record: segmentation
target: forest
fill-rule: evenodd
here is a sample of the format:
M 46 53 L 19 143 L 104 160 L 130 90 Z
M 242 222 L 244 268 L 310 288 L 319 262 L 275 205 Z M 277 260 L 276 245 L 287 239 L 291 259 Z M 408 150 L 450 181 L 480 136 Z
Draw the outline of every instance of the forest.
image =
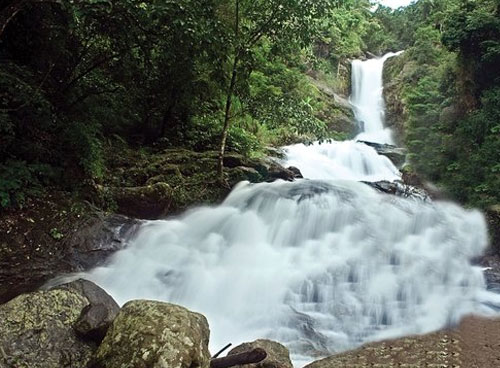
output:
M 91 187 L 108 184 L 117 157 L 131 157 L 138 152 L 144 157 L 164 149 L 174 148 L 219 152 L 218 178 L 223 179 L 221 155 L 226 151 L 237 152 L 249 157 L 265 155 L 266 147 L 324 139 L 344 139 L 352 137 L 352 132 L 335 124 L 335 109 L 318 91 L 316 79 L 344 97 L 349 94 L 349 66 L 352 59 L 392 51 L 407 50 L 397 62 L 404 65 L 404 72 L 389 77 L 400 80 L 398 92 L 402 101 L 400 140 L 409 148 L 411 168 L 443 188 L 463 204 L 484 208 L 498 204 L 500 192 L 500 91 L 499 87 L 500 43 L 500 6 L 498 0 L 421 0 L 407 7 L 396 10 L 381 6 L 375 8 L 366 0 L 284 0 L 262 1 L 230 0 L 162 0 L 147 2 L 135 0 L 8 0 L 0 7 L 0 201 L 2 209 L 22 207 L 27 200 L 55 190 L 82 196 Z

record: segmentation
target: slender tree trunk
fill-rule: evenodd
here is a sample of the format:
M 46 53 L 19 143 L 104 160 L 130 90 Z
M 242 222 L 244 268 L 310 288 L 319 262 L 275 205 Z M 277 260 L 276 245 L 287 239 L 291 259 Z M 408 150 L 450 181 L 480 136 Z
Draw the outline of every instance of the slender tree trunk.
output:
M 27 0 L 14 0 L 11 4 L 5 7 L 0 13 L 0 37 L 1 37 L 8 24 L 22 8 L 27 2 Z
M 225 108 L 225 112 L 223 129 L 221 138 L 219 154 L 218 159 L 218 174 L 219 180 L 222 184 L 224 182 L 223 163 L 225 151 L 228 132 L 230 126 L 231 120 L 231 115 L 232 97 L 236 83 L 237 74 L 238 58 L 236 55 L 233 64 L 232 75 L 230 85 L 228 91 Z
M 0 38 L 1 38 L 6 28 L 9 23 L 17 14 L 23 8 L 25 4 L 30 3 L 60 3 L 61 0 L 13 0 L 10 4 L 4 7 L 0 12 Z
M 173 86 L 170 93 L 169 104 L 163 116 L 161 125 L 160 130 L 160 138 L 164 138 L 168 124 L 172 119 L 173 112 L 177 102 L 177 97 L 176 88 L 174 87 Z
M 219 182 L 222 184 L 224 183 L 224 163 L 223 163 L 226 144 L 228 132 L 230 126 L 231 120 L 231 115 L 232 98 L 236 84 L 238 63 L 239 63 L 239 46 L 235 46 L 235 53 L 233 62 L 231 79 L 227 94 L 225 109 L 224 122 L 223 129 L 221 137 L 220 147 L 218 159 L 217 174 Z M 235 42 L 239 42 L 239 0 L 235 0 Z

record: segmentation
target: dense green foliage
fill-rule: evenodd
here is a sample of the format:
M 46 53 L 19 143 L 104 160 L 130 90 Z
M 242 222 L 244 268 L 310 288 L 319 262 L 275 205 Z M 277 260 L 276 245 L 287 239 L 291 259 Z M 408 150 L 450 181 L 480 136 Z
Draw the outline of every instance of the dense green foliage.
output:
M 498 0 L 420 0 L 409 7 L 396 10 L 380 7 L 372 13 L 370 0 L 284 0 L 262 1 L 234 0 L 159 0 L 148 2 L 136 0 L 9 0 L 0 5 L 0 208 L 21 205 L 26 197 L 36 195 L 49 186 L 72 191 L 89 184 L 110 185 L 108 174 L 117 150 L 149 152 L 170 148 L 185 148 L 197 151 L 219 150 L 225 125 L 227 129 L 227 149 L 249 156 L 261 154 L 266 146 L 349 135 L 334 123 L 339 111 L 320 90 L 322 86 L 346 96 L 349 89 L 349 60 L 369 51 L 376 54 L 403 49 L 407 50 L 401 58 L 405 65 L 402 96 L 406 109 L 405 142 L 409 149 L 412 166 L 419 172 L 449 189 L 457 199 L 473 205 L 488 206 L 499 202 L 499 190 L 500 22 Z
M 393 39 L 398 39 L 401 47 L 408 49 L 402 57 L 405 67 L 402 97 L 407 108 L 407 120 L 405 126 L 405 140 L 410 152 L 411 163 L 417 171 L 433 181 L 444 186 L 454 197 L 464 203 L 485 208 L 500 202 L 500 17 L 500 2 L 496 0 L 473 1 L 469 0 L 421 0 L 410 7 L 391 13 L 384 9 L 382 20 L 393 33 Z
M 0 5 L 0 191 L 2 207 L 22 203 L 24 197 L 49 184 L 72 191 L 88 181 L 105 184 L 110 150 L 123 145 L 145 149 L 182 147 L 199 151 L 218 149 L 224 121 L 229 119 L 228 149 L 249 155 L 257 153 L 265 146 L 336 136 L 337 132 L 328 130 L 325 118 L 332 115 L 307 75 L 319 69 L 331 85 L 345 88 L 349 73 L 340 74 L 340 63 L 348 64 L 347 58 L 359 55 L 369 47 L 366 39 L 374 26 L 381 35 L 382 29 L 370 12 L 368 1 L 341 0 L 284 0 L 262 1 L 228 0 L 160 0 L 148 2 L 137 0 L 36 0 L 8 0 Z M 230 88 L 233 68 L 236 76 L 234 86 Z M 227 110 L 228 95 L 231 103 Z

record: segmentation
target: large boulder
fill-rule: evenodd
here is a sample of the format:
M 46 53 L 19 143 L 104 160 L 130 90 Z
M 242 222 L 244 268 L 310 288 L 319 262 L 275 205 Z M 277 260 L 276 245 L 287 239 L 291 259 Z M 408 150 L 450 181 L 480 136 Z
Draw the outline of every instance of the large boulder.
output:
M 271 340 L 263 339 L 259 339 L 254 341 L 241 344 L 231 350 L 228 355 L 236 354 L 252 350 L 256 348 L 261 348 L 265 350 L 268 356 L 261 362 L 254 364 L 249 364 L 241 366 L 247 368 L 293 368 L 293 365 L 290 359 L 290 355 L 288 349 L 280 343 Z
M 208 368 L 210 359 L 210 354 L 208 349 L 209 333 L 208 323 L 205 317 L 200 314 L 191 312 L 185 308 L 172 304 L 155 301 L 135 300 L 125 304 L 109 329 L 97 352 L 92 367 L 111 368 L 133 367 Z
M 83 279 L 79 279 L 70 283 L 57 286 L 56 288 L 64 290 L 72 290 L 76 291 L 87 299 L 88 305 L 83 308 L 78 319 L 73 326 L 75 331 L 82 337 L 100 343 L 103 339 L 108 329 L 120 310 L 119 306 L 114 299 L 101 288 L 92 282 Z
M 97 347 L 94 342 L 81 339 L 76 332 L 73 327 L 80 317 L 82 310 L 89 304 L 89 300 L 77 290 L 70 287 L 41 291 L 21 295 L 0 306 L 0 367 L 58 368 L 63 367 L 73 368 L 86 367 Z
M 389 181 L 367 182 L 363 181 L 363 183 L 370 186 L 380 192 L 420 201 L 429 201 L 432 199 L 429 195 L 425 190 L 409 185 L 402 183 L 404 182 L 398 181 L 391 182 Z
M 389 158 L 393 163 L 398 168 L 402 167 L 406 160 L 406 156 L 407 152 L 406 149 L 394 146 L 395 145 L 377 143 L 365 141 L 357 141 L 369 146 L 375 149 L 379 155 L 383 155 Z
M 159 182 L 149 185 L 134 187 L 126 187 L 102 188 L 103 193 L 110 196 L 116 202 L 118 212 L 127 216 L 144 219 L 156 219 L 167 215 L 172 207 L 174 207 L 174 194 L 170 185 L 164 182 Z

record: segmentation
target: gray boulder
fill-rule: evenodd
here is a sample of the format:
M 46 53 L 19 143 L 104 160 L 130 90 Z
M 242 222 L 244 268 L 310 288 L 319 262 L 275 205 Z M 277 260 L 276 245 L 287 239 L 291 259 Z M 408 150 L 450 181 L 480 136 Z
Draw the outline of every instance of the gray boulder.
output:
M 397 147 L 393 145 L 385 144 L 381 144 L 372 142 L 364 141 L 357 141 L 369 146 L 375 149 L 379 155 L 383 155 L 389 158 L 393 162 L 395 166 L 399 168 L 403 166 L 406 160 L 406 156 L 407 152 L 406 149 Z
M 119 306 L 114 299 L 101 288 L 95 284 L 86 280 L 81 279 L 56 287 L 63 290 L 75 290 L 87 299 L 89 304 L 83 308 L 79 317 L 73 326 L 78 335 L 84 338 L 92 340 L 98 343 L 102 341 L 108 329 L 120 310 Z
M 271 340 L 263 339 L 259 339 L 252 342 L 244 343 L 232 349 L 227 355 L 232 355 L 252 350 L 256 348 L 261 348 L 265 350 L 268 356 L 261 362 L 254 364 L 249 364 L 241 366 L 247 368 L 293 368 L 290 358 L 290 355 L 288 349 L 280 343 Z
M 125 304 L 109 329 L 96 354 L 92 367 L 113 368 L 132 367 L 205 368 L 209 368 L 210 354 L 208 350 L 209 330 L 208 323 L 205 317 L 200 314 L 191 312 L 185 308 L 172 304 L 155 301 L 135 300 Z
M 81 368 L 86 367 L 96 348 L 95 342 L 81 340 L 73 329 L 73 325 L 77 322 L 83 309 L 89 304 L 88 299 L 76 290 L 69 288 L 67 289 L 56 289 L 23 294 L 0 306 L 0 367 L 58 368 L 62 367 Z
M 368 185 L 377 190 L 384 193 L 425 202 L 427 201 L 431 201 L 431 197 L 429 195 L 425 190 L 409 185 L 402 183 L 404 182 L 398 181 L 391 182 L 389 181 L 367 182 L 363 181 L 364 184 Z

